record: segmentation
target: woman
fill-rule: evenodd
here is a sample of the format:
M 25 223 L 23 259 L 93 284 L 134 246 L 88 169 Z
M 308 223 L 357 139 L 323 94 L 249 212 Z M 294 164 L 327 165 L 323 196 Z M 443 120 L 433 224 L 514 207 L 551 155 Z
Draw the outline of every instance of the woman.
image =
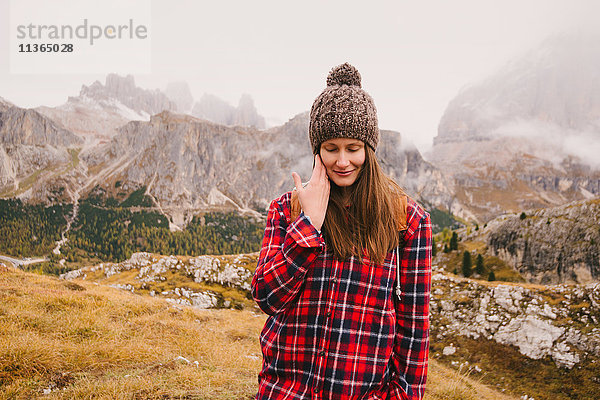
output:
M 297 173 L 291 173 L 296 187 L 271 203 L 257 268 L 252 283 L 252 294 L 261 309 L 269 315 L 260 337 L 264 365 L 259 375 L 259 399 L 422 399 L 427 371 L 429 321 L 428 317 L 431 268 L 431 227 L 429 215 L 382 172 L 375 156 L 379 135 L 375 105 L 369 95 L 361 88 L 360 75 L 354 67 L 346 63 L 333 69 L 328 76 L 326 89 L 317 97 L 311 109 L 309 135 L 314 155 L 314 168 L 309 182 L 303 186 Z

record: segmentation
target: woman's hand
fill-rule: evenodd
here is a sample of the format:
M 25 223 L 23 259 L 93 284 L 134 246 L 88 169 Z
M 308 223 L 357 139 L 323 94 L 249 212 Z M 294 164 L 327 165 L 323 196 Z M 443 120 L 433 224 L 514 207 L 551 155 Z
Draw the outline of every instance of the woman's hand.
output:
M 330 184 L 326 169 L 321 160 L 318 154 L 315 157 L 315 166 L 311 177 L 307 185 L 303 187 L 300 177 L 296 172 L 292 172 L 292 176 L 295 185 L 295 189 L 298 193 L 298 197 L 301 207 L 304 212 L 310 219 L 313 225 L 317 230 L 321 230 L 322 225 L 324 221 L 328 205 L 330 190 Z

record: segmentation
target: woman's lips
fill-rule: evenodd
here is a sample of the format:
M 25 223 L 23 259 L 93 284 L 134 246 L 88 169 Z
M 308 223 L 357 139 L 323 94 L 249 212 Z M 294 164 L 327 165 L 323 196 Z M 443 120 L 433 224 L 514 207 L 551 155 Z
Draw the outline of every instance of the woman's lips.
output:
M 347 176 L 351 174 L 354 170 L 350 170 L 352 171 L 339 172 L 341 171 L 333 171 L 337 174 L 341 176 Z

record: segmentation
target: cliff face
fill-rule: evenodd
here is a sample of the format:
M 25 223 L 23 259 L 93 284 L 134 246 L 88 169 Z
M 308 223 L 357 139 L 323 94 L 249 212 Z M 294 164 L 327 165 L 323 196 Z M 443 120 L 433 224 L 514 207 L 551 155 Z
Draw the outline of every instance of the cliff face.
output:
M 469 218 L 473 215 L 460 203 L 456 199 L 454 195 L 454 179 L 424 159 L 412 143 L 403 141 L 400 133 L 387 130 L 380 130 L 380 141 L 376 153 L 383 171 L 395 180 L 412 197 L 449 211 L 461 217 Z
M 432 150 L 426 158 L 441 169 L 449 171 L 456 180 L 456 195 L 458 200 L 468 205 L 479 221 L 486 221 L 504 212 L 516 212 L 523 209 L 553 206 L 600 195 L 600 162 L 597 156 L 600 152 L 600 36 L 561 35 L 550 38 L 527 54 L 513 60 L 488 79 L 464 89 L 450 102 L 440 122 Z
M 498 225 L 489 232 L 487 242 L 489 251 L 501 258 L 516 269 L 531 282 L 546 284 L 569 282 L 584 283 L 600 280 L 600 199 L 572 203 L 562 206 L 538 210 L 519 215 L 511 215 L 492 225 Z
M 148 192 L 177 225 L 186 225 L 195 212 L 208 210 L 233 209 L 249 211 L 264 210 L 272 200 L 293 187 L 291 172 L 296 170 L 305 182 L 311 177 L 313 158 L 307 137 L 308 127 L 308 113 L 298 115 L 282 126 L 265 131 L 239 127 L 227 127 L 189 116 L 164 112 L 152 117 L 150 122 L 133 121 L 120 129 L 119 134 L 108 143 L 82 156 L 91 169 L 101 170 L 93 180 L 110 192 L 118 180 L 122 187 L 138 188 L 145 185 Z M 415 149 L 403 148 L 400 144 L 400 133 L 387 131 L 382 133 L 380 158 L 385 172 L 396 178 L 414 198 L 419 199 L 425 194 L 448 200 L 453 196 L 434 167 L 424 161 Z
M 0 194 L 4 197 L 18 197 L 25 199 L 35 198 L 47 202 L 69 200 L 66 189 L 69 185 L 66 181 L 74 169 L 73 160 L 76 156 L 77 148 L 82 146 L 83 140 L 69 131 L 57 125 L 36 111 L 24 109 L 14 106 L 7 105 L 4 109 L 0 109 Z M 50 184 L 45 184 L 46 180 L 54 181 Z

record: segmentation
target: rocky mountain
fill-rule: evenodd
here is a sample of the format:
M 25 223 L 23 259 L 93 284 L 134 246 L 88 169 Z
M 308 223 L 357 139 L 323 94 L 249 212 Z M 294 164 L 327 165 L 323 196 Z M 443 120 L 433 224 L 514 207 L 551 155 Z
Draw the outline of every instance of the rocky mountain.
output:
M 255 107 L 253 100 L 250 95 L 246 94 L 241 96 L 238 106 L 234 107 L 216 96 L 208 94 L 204 94 L 198 102 L 193 106 L 192 115 L 197 117 L 228 126 L 246 126 L 261 129 L 265 128 L 265 118 L 259 115 Z
M 402 140 L 402 136 L 398 132 L 386 130 L 380 130 L 381 139 L 376 152 L 379 158 L 380 164 L 385 173 L 391 177 L 404 188 L 408 195 L 425 203 L 429 206 L 439 208 L 466 219 L 472 217 L 471 211 L 458 201 L 454 195 L 454 182 L 446 174 L 423 158 L 412 142 Z
M 487 238 L 488 251 L 504 260 L 530 282 L 546 284 L 569 283 L 587 283 L 600 280 L 600 199 L 575 202 L 553 208 L 541 209 L 500 217 L 483 230 Z
M 553 36 L 520 58 L 516 58 L 495 74 L 482 82 L 465 88 L 450 102 L 439 124 L 437 137 L 427 159 L 450 174 L 456 181 L 455 195 L 460 203 L 468 204 L 476 219 L 486 221 L 504 212 L 563 204 L 570 201 L 590 198 L 600 194 L 600 119 L 600 37 L 580 34 Z
M 119 190 L 146 187 L 146 191 L 174 224 L 181 226 L 187 224 L 195 214 L 201 211 L 234 209 L 249 212 L 266 209 L 271 200 L 292 187 L 291 172 L 296 170 L 305 181 L 310 177 L 313 159 L 307 136 L 308 128 L 308 113 L 298 115 L 282 126 L 263 131 L 238 126 L 228 127 L 192 117 L 164 111 L 152 117 L 150 121 L 133 121 L 119 129 L 119 133 L 108 143 L 81 156 L 91 169 L 100 171 L 93 180 L 107 194 L 115 193 L 118 181 Z M 423 160 L 415 147 L 403 147 L 399 132 L 384 131 L 381 138 L 380 157 L 386 172 L 397 178 L 414 198 L 421 199 L 426 196 L 449 202 L 453 196 L 435 168 Z
M 179 81 L 181 82 L 170 82 L 167 86 L 164 92 L 169 99 L 176 104 L 176 111 L 179 113 L 191 114 L 192 108 L 194 101 L 191 91 L 187 82 Z
M 32 109 L 23 109 L 6 102 L 0 102 L 0 197 L 19 197 L 24 200 L 34 199 L 46 202 L 61 201 L 68 201 L 70 197 L 68 187 L 74 186 L 81 174 L 77 167 L 77 155 L 84 141 L 78 136 L 56 124 L 51 120 Z
M 97 80 L 89 86 L 83 85 L 78 96 L 70 96 L 65 104 L 57 107 L 40 107 L 36 110 L 75 133 L 87 137 L 93 144 L 108 140 L 117 133 L 117 128 L 132 120 L 149 120 L 150 116 L 165 110 L 176 110 L 176 104 L 168 99 L 166 95 L 159 90 L 147 90 L 136 86 L 133 76 L 129 75 L 124 77 L 114 74 L 108 74 L 104 85 Z
M 162 92 L 158 89 L 150 90 L 140 88 L 135 85 L 134 77 L 131 74 L 124 77 L 114 74 L 108 74 L 104 86 L 98 80 L 89 86 L 83 86 L 80 93 L 80 97 L 86 97 L 98 100 L 109 100 L 114 99 L 138 114 L 149 116 L 167 110 L 175 110 L 175 104 Z
M 238 105 L 233 123 L 234 125 L 249 126 L 261 129 L 265 128 L 265 121 L 264 117 L 260 116 L 258 113 L 253 100 L 251 96 L 247 94 L 243 94 L 240 99 Z

